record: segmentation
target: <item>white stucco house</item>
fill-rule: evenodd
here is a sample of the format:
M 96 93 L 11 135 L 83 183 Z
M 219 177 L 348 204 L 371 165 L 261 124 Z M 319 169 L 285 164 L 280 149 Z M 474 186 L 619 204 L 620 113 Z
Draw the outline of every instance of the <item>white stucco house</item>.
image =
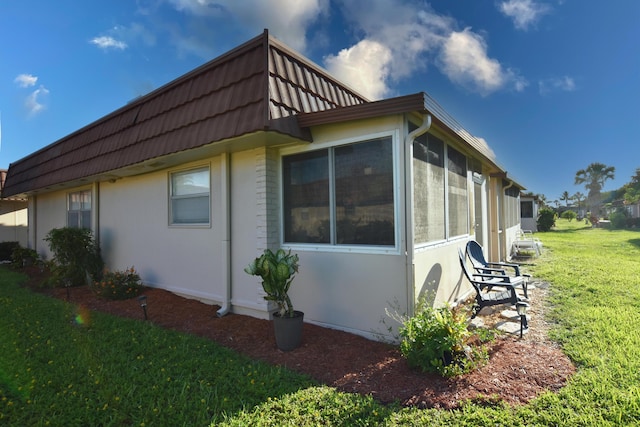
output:
M 265 33 L 38 151 L 10 165 L 5 190 L 6 196 L 24 195 L 29 201 L 28 245 L 49 256 L 43 237 L 53 228 L 68 226 L 91 227 L 110 269 L 123 269 L 134 264 L 146 284 L 217 305 L 219 316 L 231 312 L 266 318 L 270 315 L 258 279 L 243 272 L 244 267 L 266 248 L 285 247 L 300 255 L 300 269 L 290 293 L 296 309 L 305 311 L 305 321 L 374 338 L 380 332 L 380 321 L 392 305 L 409 314 L 422 294 L 433 304 L 462 299 L 472 287 L 462 279 L 456 251 L 472 238 L 481 242 L 491 260 L 506 259 L 520 222 L 520 192 L 523 188 L 500 166 L 486 143 L 470 135 L 425 92 L 372 102 L 332 77 L 326 71 Z
M 534 232 L 538 232 L 537 226 L 537 222 L 539 206 L 539 200 L 536 195 L 526 194 L 521 194 L 520 199 L 520 204 L 521 226 L 523 230 L 528 230 Z

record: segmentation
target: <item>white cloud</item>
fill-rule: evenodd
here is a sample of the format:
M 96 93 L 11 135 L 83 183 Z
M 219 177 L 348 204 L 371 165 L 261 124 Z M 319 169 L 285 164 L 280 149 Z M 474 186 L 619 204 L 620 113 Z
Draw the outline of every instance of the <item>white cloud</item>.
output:
M 233 0 L 169 0 L 177 10 L 201 17 L 209 17 L 213 16 L 232 19 L 237 21 L 244 27 L 257 34 L 267 27 L 271 33 L 298 51 L 305 51 L 307 46 L 306 32 L 309 25 L 328 12 L 329 0 L 247 0 L 243 1 Z
M 522 30 L 526 30 L 537 22 L 540 18 L 542 16 L 550 11 L 550 7 L 547 4 L 537 3 L 533 0 L 507 0 L 509 1 L 504 1 L 499 4 L 499 9 L 503 14 L 512 19 L 516 28 Z
M 540 94 L 545 95 L 551 92 L 558 91 L 571 92 L 577 89 L 575 81 L 572 77 L 566 76 L 561 77 L 551 78 L 539 81 L 538 85 Z
M 507 88 L 521 92 L 527 85 L 527 81 L 511 69 L 507 69 L 497 60 L 488 56 L 488 49 L 483 37 L 470 29 L 460 30 L 455 19 L 435 12 L 428 3 L 411 0 L 336 0 L 330 13 L 342 13 L 348 25 L 343 30 L 354 35 L 353 44 L 344 46 L 338 53 L 324 57 L 324 65 L 331 73 L 371 99 L 393 95 L 391 88 L 393 84 L 407 77 L 426 70 L 428 66 L 434 64 L 453 82 L 484 95 Z M 190 18 L 192 26 L 187 35 L 177 24 L 170 27 L 171 39 L 180 51 L 206 56 L 211 55 L 211 39 L 218 36 L 206 31 L 213 23 L 258 33 L 267 27 L 274 36 L 298 51 L 305 52 L 308 42 L 308 28 L 329 14 L 329 0 L 162 0 Z
M 26 108 L 29 115 L 31 116 L 35 115 L 39 113 L 46 108 L 43 102 L 44 102 L 42 98 L 46 98 L 49 93 L 48 89 L 41 85 L 38 89 L 34 90 L 25 100 L 24 104 Z
M 35 115 L 45 109 L 45 105 L 43 99 L 49 94 L 49 90 L 42 85 L 40 87 L 34 90 L 24 99 L 24 105 L 29 116 Z M 19 74 L 13 81 L 21 88 L 29 88 L 35 86 L 38 80 L 38 77 L 28 74 Z
M 370 99 L 379 99 L 386 95 L 388 88 L 385 82 L 387 78 L 393 56 L 389 48 L 375 41 L 366 39 L 349 48 L 341 50 L 336 56 L 330 55 L 324 58 L 325 65 L 330 73 L 338 79 L 357 90 Z
M 453 82 L 485 95 L 489 94 L 509 85 L 517 91 L 523 90 L 527 84 L 524 79 L 511 70 L 503 68 L 500 62 L 487 56 L 487 48 L 485 40 L 479 35 L 467 28 L 460 32 L 452 32 L 444 44 L 440 54 L 441 67 L 443 71 Z
M 89 42 L 93 44 L 104 50 L 110 49 L 114 49 L 123 50 L 127 48 L 127 44 L 125 42 L 117 40 L 110 36 L 101 36 L 91 39 Z
M 36 83 L 38 79 L 39 78 L 30 74 L 19 74 L 14 80 L 14 81 L 18 86 L 23 88 L 30 87 L 34 86 Z
M 344 49 L 336 56 L 325 57 L 325 66 L 337 77 L 351 83 L 355 89 L 373 98 L 390 94 L 392 83 L 413 74 L 424 71 L 430 63 L 434 63 L 453 82 L 485 95 L 508 87 L 519 92 L 527 86 L 527 82 L 513 70 L 505 69 L 498 60 L 488 57 L 486 43 L 482 36 L 469 29 L 458 31 L 456 21 L 450 17 L 436 13 L 425 3 L 422 9 L 416 10 L 415 4 L 410 4 L 403 0 L 344 0 L 341 4 L 345 18 L 355 26 L 354 33 L 359 35 L 361 41 Z M 382 58 L 377 59 L 381 64 L 376 67 L 372 66 L 376 54 L 383 51 L 387 54 Z M 367 55 L 361 50 L 371 46 L 377 53 Z

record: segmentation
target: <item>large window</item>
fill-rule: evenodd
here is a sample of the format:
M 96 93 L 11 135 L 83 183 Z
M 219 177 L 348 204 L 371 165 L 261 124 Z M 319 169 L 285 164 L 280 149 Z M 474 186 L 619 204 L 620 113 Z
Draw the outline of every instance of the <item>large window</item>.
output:
M 468 203 L 467 178 L 467 167 L 466 158 L 463 154 L 448 146 L 447 152 L 448 162 L 448 203 L 449 237 L 460 236 L 469 233 L 469 223 L 468 216 L 469 212 Z
M 283 180 L 285 241 L 291 243 L 322 243 L 339 245 L 395 246 L 395 218 L 393 168 L 393 148 L 391 136 L 328 149 L 287 156 L 283 157 Z
M 519 196 L 520 192 L 519 188 L 512 186 L 507 188 L 505 192 L 505 224 L 507 228 L 514 227 L 520 223 L 520 216 L 518 208 L 519 208 L 520 204 Z M 509 184 L 509 183 L 503 180 L 503 184 L 506 188 Z
M 468 234 L 469 230 L 468 222 L 467 159 L 463 154 L 449 146 L 432 134 L 426 133 L 415 139 L 413 146 L 414 187 L 414 240 L 416 244 L 440 241 L 453 237 Z
M 91 228 L 91 214 L 92 210 L 91 195 L 91 190 L 85 190 L 68 194 L 67 225 L 74 228 Z
M 443 141 L 430 134 L 423 134 L 414 141 L 414 195 L 415 229 L 414 234 L 415 242 L 431 242 L 445 239 L 445 201 L 446 197 L 445 186 L 445 145 Z
M 210 172 L 208 167 L 204 167 L 185 171 L 175 172 L 170 175 L 170 223 L 173 225 L 206 225 L 210 223 Z

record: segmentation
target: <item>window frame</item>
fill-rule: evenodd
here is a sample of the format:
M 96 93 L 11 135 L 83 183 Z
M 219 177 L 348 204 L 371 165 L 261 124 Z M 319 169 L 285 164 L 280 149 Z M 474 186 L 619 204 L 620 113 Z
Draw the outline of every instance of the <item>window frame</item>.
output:
M 93 192 L 89 187 L 84 189 L 78 190 L 67 193 L 66 202 L 67 202 L 66 217 L 66 222 L 68 227 L 73 228 L 86 228 L 92 230 L 93 224 Z M 88 194 L 89 198 L 89 209 L 71 209 L 72 202 L 71 197 L 75 195 L 81 195 L 84 194 Z M 69 221 L 69 217 L 72 212 L 77 213 L 78 215 L 79 224 L 73 224 Z M 84 216 L 81 214 L 84 212 L 89 212 L 89 227 L 85 226 L 82 219 Z M 85 202 L 81 202 L 80 201 L 81 205 Z
M 400 183 L 399 176 L 399 134 L 398 129 L 393 130 L 361 135 L 354 137 L 335 140 L 315 144 L 311 147 L 290 147 L 281 149 L 278 158 L 279 188 L 280 194 L 279 201 L 281 210 L 280 215 L 280 238 L 281 246 L 286 248 L 311 251 L 386 254 L 399 254 L 402 237 L 400 231 L 401 224 L 403 220 L 400 208 L 401 196 L 404 186 L 398 187 Z M 384 138 L 391 138 L 393 205 L 394 224 L 393 229 L 394 245 L 348 244 L 336 244 L 336 217 L 335 160 L 334 149 Z M 329 185 L 329 212 L 331 236 L 328 243 L 287 242 L 285 238 L 285 213 L 284 204 L 285 200 L 284 163 L 283 159 L 287 156 L 312 152 L 322 150 L 328 150 Z
M 167 176 L 168 180 L 168 189 L 167 193 L 168 197 L 168 226 L 172 228 L 210 228 L 212 223 L 212 196 L 211 192 L 212 186 L 211 164 L 203 164 L 185 168 L 173 170 L 169 171 Z M 207 222 L 175 222 L 173 208 L 174 200 L 178 200 L 193 199 L 202 197 L 205 193 L 208 199 L 207 208 Z M 196 193 L 179 196 L 174 196 L 174 175 L 194 173 L 205 170 L 209 173 L 207 182 L 208 188 L 208 192 Z
M 413 245 L 416 250 L 422 250 L 452 242 L 466 239 L 471 235 L 470 220 L 471 192 L 470 188 L 472 187 L 470 180 L 471 164 L 472 157 L 468 155 L 464 149 L 450 142 L 450 139 L 440 132 L 434 129 L 430 129 L 427 133 L 440 140 L 444 143 L 444 193 L 445 197 L 443 206 L 445 223 L 444 238 L 425 242 L 417 242 L 414 235 Z M 451 204 L 449 198 L 450 193 L 449 182 L 449 150 L 452 149 L 464 156 L 465 160 L 466 176 L 465 175 L 466 185 L 466 222 L 467 228 L 466 233 L 454 235 L 452 235 L 450 224 L 450 214 L 449 209 Z M 411 162 L 416 161 L 415 154 L 413 152 Z M 417 127 L 414 123 L 410 122 L 409 126 Z M 413 182 L 412 187 L 415 193 L 415 182 Z M 415 211 L 412 215 L 415 221 Z M 415 180 L 415 173 L 412 179 Z M 411 226 L 415 227 L 415 223 Z M 416 209 L 414 204 L 413 209 Z

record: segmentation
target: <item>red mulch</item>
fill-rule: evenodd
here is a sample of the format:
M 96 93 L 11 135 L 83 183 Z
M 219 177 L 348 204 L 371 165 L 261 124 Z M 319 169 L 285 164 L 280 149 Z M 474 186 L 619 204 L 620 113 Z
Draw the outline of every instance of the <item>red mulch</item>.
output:
M 253 358 L 284 366 L 292 370 L 306 374 L 320 382 L 343 391 L 370 395 L 382 403 L 399 402 L 403 405 L 424 408 L 458 408 L 466 399 L 493 405 L 500 401 L 513 405 L 524 404 L 545 391 L 558 391 L 576 370 L 571 362 L 560 350 L 547 341 L 531 340 L 507 337 L 496 340 L 490 350 L 490 360 L 486 366 L 469 374 L 449 379 L 433 374 L 419 373 L 410 369 L 396 347 L 374 341 L 352 334 L 305 323 L 302 346 L 288 353 L 277 350 L 271 322 L 242 315 L 230 314 L 220 318 L 215 314 L 218 307 L 181 297 L 161 289 L 147 289 L 144 293 L 148 298 L 148 316 L 150 321 L 159 326 L 205 337 Z M 70 289 L 70 302 L 89 309 L 126 317 L 143 320 L 143 313 L 136 299 L 113 301 L 96 297 L 86 286 Z M 55 298 L 66 299 L 66 289 L 41 290 Z M 31 274 L 30 287 L 35 288 L 38 278 Z

